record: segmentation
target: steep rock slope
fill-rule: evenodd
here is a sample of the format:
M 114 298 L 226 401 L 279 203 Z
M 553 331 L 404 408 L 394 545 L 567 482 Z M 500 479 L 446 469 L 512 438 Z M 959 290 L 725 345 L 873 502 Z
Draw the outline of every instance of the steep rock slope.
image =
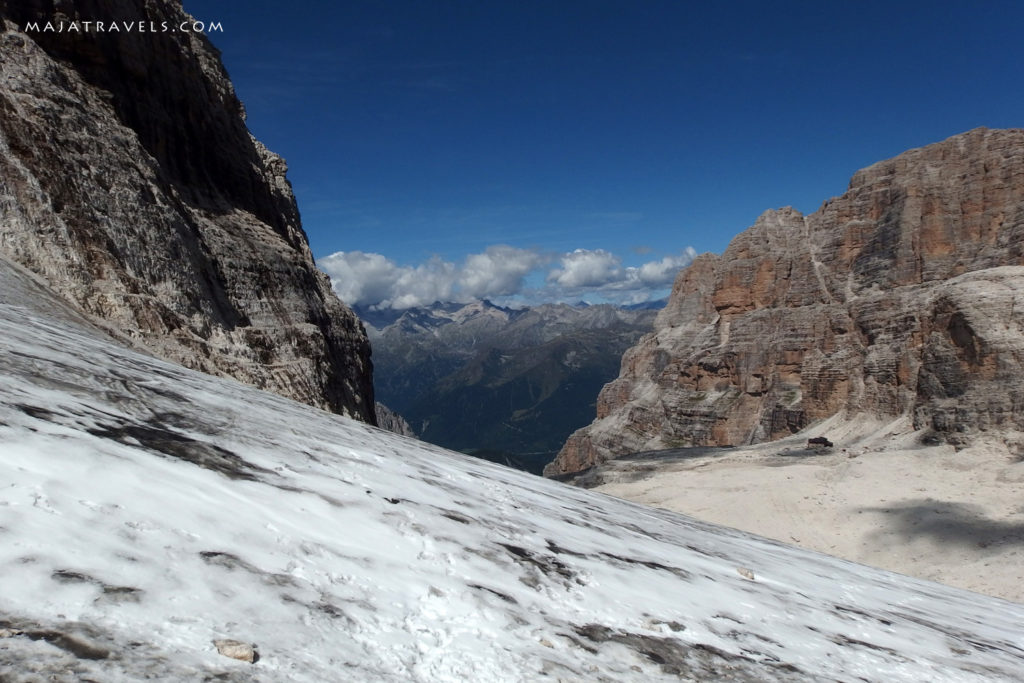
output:
M 609 305 L 583 306 L 551 304 L 519 309 L 502 308 L 484 300 L 466 304 L 441 304 L 402 311 L 360 311 L 373 343 L 375 364 L 375 388 L 378 398 L 409 421 L 415 433 L 430 442 L 538 473 L 553 458 L 568 436 L 591 419 L 596 395 L 602 386 L 617 375 L 622 353 L 652 327 L 655 310 L 629 310 Z
M 388 431 L 407 437 L 416 438 L 416 434 L 406 420 L 402 417 L 383 404 L 377 402 L 375 406 L 375 410 L 377 426 Z
M 848 191 L 807 217 L 792 209 L 765 212 L 750 229 L 736 237 L 722 256 L 703 255 L 678 276 L 669 303 L 656 322 L 656 330 L 624 355 L 621 376 L 600 393 L 596 422 L 572 435 L 546 473 L 574 472 L 620 454 L 680 446 L 745 444 L 778 438 L 834 414 L 909 415 L 929 439 L 963 444 L 975 429 L 1002 429 L 1014 434 L 1024 426 L 1024 131 L 977 129 L 876 164 L 853 175 Z
M 316 406 L 374 421 L 369 345 L 358 319 L 332 294 L 327 277 L 316 271 L 288 180 L 285 163 L 252 138 L 244 124 L 244 111 L 210 42 L 200 34 L 176 31 L 64 32 L 27 31 L 28 22 L 131 20 L 176 27 L 188 17 L 172 0 L 100 0 L 84 4 L 0 0 L 0 252 L 45 278 L 54 290 L 91 316 L 152 353 L 196 369 L 232 377 Z
M 7 681 L 69 680 L 372 681 L 765 681 L 1019 681 L 1024 675 L 1024 606 L 885 572 L 563 485 L 454 454 L 227 380 L 204 375 L 126 349 L 98 336 L 73 312 L 0 260 L 0 481 L 0 679 Z M 217 654 L 219 640 L 236 640 L 259 660 L 249 664 Z

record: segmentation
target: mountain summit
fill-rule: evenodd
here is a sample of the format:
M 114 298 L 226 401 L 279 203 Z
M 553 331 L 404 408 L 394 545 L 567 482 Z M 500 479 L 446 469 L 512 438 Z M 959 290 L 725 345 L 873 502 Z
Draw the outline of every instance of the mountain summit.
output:
M 1024 130 L 992 130 L 980 128 L 873 165 L 853 175 L 848 191 L 807 217 L 790 208 L 766 212 L 719 256 L 704 254 L 678 276 L 667 307 L 658 315 L 656 330 L 624 355 L 620 377 L 601 390 L 595 422 L 571 436 L 547 474 L 571 473 L 626 453 L 698 445 L 741 445 L 779 438 L 832 415 L 907 416 L 926 441 L 965 444 L 978 430 L 999 430 L 1014 451 L 1024 450 L 1024 226 Z

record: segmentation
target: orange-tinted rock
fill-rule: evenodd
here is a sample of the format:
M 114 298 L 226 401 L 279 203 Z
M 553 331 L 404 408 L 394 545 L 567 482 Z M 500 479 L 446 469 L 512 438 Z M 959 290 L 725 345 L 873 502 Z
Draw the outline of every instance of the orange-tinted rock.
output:
M 678 276 L 667 308 L 658 317 L 654 332 L 625 354 L 620 378 L 606 386 L 598 400 L 598 420 L 572 436 L 546 473 L 568 473 L 630 452 L 693 445 L 739 445 L 778 438 L 840 412 L 886 416 L 912 415 L 916 426 L 954 443 L 963 443 L 974 430 L 1007 427 L 1024 430 L 1024 130 L 977 129 L 856 172 L 847 192 L 806 217 L 789 208 L 764 213 L 752 227 L 735 238 L 721 257 L 703 255 Z

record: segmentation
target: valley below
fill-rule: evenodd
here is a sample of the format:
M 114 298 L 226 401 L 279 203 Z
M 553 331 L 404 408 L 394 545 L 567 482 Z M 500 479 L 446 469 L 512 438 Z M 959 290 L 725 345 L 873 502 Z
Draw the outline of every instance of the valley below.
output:
M 398 311 L 358 310 L 373 344 L 374 382 L 377 399 L 407 420 L 413 433 L 425 441 L 539 475 L 554 458 L 569 435 L 592 420 L 597 392 L 617 375 L 623 353 L 651 328 L 661 301 L 636 310 L 606 304 L 597 306 L 552 304 L 514 309 L 498 306 L 486 300 L 466 304 L 444 303 Z
M 681 513 L 856 562 L 1024 603 L 1024 509 L 1019 496 L 1024 477 L 1024 462 L 998 438 L 978 439 L 973 446 L 958 451 L 949 445 L 924 445 L 906 419 L 889 422 L 845 421 L 838 416 L 800 434 L 774 442 L 737 448 L 696 447 L 641 453 L 616 459 L 563 479 L 617 497 Z M 822 434 L 836 442 L 832 448 L 807 448 L 807 438 Z

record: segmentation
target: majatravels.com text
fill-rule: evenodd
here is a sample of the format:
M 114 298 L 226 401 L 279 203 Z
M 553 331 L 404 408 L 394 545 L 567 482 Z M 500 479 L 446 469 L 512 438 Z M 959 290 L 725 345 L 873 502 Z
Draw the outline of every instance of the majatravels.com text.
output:
M 184 21 L 176 25 L 171 22 L 163 21 L 100 21 L 82 20 L 84 21 L 34 22 L 28 22 L 25 26 L 25 32 L 60 33 L 144 33 L 187 32 L 202 33 L 218 32 L 223 33 L 223 27 L 221 22 Z

